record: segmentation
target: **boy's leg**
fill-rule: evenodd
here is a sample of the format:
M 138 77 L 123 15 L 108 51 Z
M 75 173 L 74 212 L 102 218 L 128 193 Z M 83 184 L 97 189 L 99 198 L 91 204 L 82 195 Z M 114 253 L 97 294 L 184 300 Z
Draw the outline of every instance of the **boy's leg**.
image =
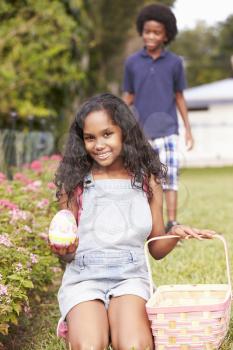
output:
M 136 350 L 153 350 L 153 340 L 151 331 L 150 327 L 150 323 L 147 316 L 145 306 L 146 301 L 142 298 L 138 296 L 128 294 L 130 295 L 124 295 L 117 297 L 112 297 L 108 310 L 110 329 L 112 346 L 114 350 L 129 350 L 133 348 Z
M 178 189 L 178 169 L 179 165 L 178 154 L 178 135 L 171 135 L 166 137 L 161 138 L 151 141 L 152 147 L 159 153 L 160 161 L 167 166 L 167 182 L 163 185 L 163 189 L 165 194 L 166 205 L 167 211 L 168 225 L 172 226 L 172 223 L 176 223 L 177 211 Z
M 67 316 L 68 332 L 68 341 L 69 345 L 72 350 L 103 350 L 108 348 L 109 342 L 109 325 L 108 321 L 107 312 L 103 302 L 99 300 L 94 300 L 92 301 L 82 302 L 71 309 Z
M 171 227 L 177 224 L 176 220 L 177 216 L 177 211 L 178 189 L 178 169 L 179 165 L 178 152 L 178 135 L 171 135 L 167 137 L 166 136 L 164 144 L 165 146 L 166 159 L 166 163 L 168 170 L 167 179 L 167 183 L 164 187 L 166 203 L 167 211 L 167 215 L 168 221 L 166 229 L 167 233 Z

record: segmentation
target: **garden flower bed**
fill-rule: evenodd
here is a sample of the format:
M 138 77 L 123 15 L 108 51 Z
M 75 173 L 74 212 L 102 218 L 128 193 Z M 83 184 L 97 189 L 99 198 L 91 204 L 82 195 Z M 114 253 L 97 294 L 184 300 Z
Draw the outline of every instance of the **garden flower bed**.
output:
M 20 313 L 24 312 L 30 316 L 30 304 L 33 299 L 38 299 L 41 292 L 45 291 L 47 287 L 52 281 L 55 272 L 59 271 L 60 267 L 59 261 L 49 250 L 47 240 L 48 225 L 51 218 L 55 213 L 57 209 L 57 205 L 55 195 L 55 187 L 52 181 L 54 173 L 58 163 L 59 156 L 43 157 L 29 165 L 24 166 L 22 172 L 15 172 L 13 181 L 8 181 L 4 174 L 0 173 L 0 220 L 1 224 L 0 237 L 0 333 L 7 335 L 10 324 L 17 324 Z

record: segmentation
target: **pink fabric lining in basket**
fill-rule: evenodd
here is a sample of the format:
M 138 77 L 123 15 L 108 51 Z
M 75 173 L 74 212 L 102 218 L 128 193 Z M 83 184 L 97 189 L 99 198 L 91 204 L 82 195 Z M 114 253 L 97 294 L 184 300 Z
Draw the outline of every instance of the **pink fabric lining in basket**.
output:
M 219 235 L 214 236 L 222 241 L 225 251 L 228 284 L 218 284 L 174 285 L 161 286 L 153 293 L 153 283 L 148 253 L 148 244 L 152 241 L 159 239 L 166 239 L 174 237 L 169 235 L 153 238 L 147 241 L 145 245 L 145 251 L 148 269 L 150 276 L 150 292 L 151 296 L 146 305 L 148 317 L 151 322 L 151 327 L 154 338 L 155 350 L 214 350 L 219 349 L 228 331 L 230 319 L 232 293 L 231 288 L 230 274 L 228 253 L 225 239 Z

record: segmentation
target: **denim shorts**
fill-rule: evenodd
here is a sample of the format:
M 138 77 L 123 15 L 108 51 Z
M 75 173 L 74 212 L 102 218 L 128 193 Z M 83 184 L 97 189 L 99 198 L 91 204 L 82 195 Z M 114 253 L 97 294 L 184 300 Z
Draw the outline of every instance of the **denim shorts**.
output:
M 64 274 L 62 284 L 59 290 L 58 298 L 62 319 L 64 320 L 68 312 L 76 305 L 82 302 L 99 299 L 97 300 L 102 300 L 107 310 L 111 298 L 129 294 L 135 295 L 141 297 L 146 301 L 150 298 L 149 291 L 149 278 L 144 255 L 130 250 L 108 250 L 103 252 L 99 251 L 89 252 L 85 254 L 80 254 L 68 265 Z

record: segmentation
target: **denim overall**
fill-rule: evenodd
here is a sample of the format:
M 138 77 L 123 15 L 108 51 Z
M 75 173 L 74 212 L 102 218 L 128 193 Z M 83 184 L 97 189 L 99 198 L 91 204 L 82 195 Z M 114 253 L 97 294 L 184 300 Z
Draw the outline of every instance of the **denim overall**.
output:
M 72 307 L 82 302 L 97 299 L 102 300 L 107 308 L 111 297 L 131 294 L 139 296 L 146 300 L 149 300 L 149 284 L 148 273 L 144 255 L 144 243 L 152 229 L 152 218 L 147 196 L 142 190 L 132 187 L 130 179 L 105 179 L 93 180 L 92 174 L 85 178 L 82 202 L 82 211 L 78 227 L 79 237 L 79 243 L 74 260 L 67 265 L 58 294 L 59 305 L 63 321 Z

